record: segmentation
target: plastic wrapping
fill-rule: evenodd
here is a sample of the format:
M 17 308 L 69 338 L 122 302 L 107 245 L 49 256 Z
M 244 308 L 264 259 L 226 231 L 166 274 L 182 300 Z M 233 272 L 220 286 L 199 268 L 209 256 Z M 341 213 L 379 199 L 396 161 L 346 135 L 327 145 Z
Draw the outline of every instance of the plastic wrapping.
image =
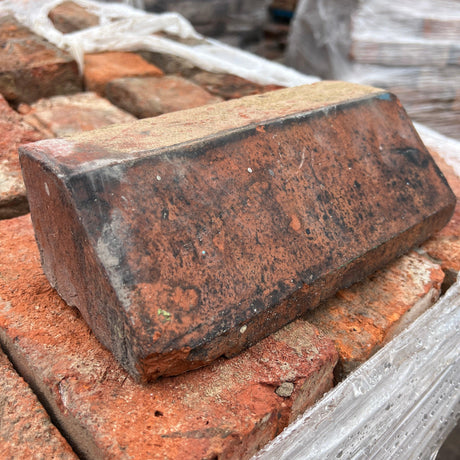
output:
M 446 293 L 446 295 L 405 330 L 327 394 L 318 403 L 305 413 L 254 458 L 259 460 L 332 459 L 416 459 L 434 459 L 439 448 L 460 417 L 460 351 L 459 342 L 460 320 L 460 278 Z
M 186 19 L 175 13 L 154 14 L 135 9 L 127 5 L 115 3 L 100 3 L 87 0 L 75 0 L 73 1 L 100 17 L 100 25 L 68 34 L 60 33 L 48 18 L 49 11 L 63 0 L 48 1 L 44 0 L 4 0 L 0 5 L 0 12 L 12 11 L 19 21 L 60 48 L 68 50 L 83 68 L 83 54 L 105 51 L 127 51 L 146 50 L 174 55 L 188 60 L 198 67 L 211 72 L 227 72 L 261 84 L 275 84 L 285 86 L 292 86 L 315 82 L 318 78 L 310 77 L 276 63 L 268 62 L 262 58 L 205 37 L 198 34 Z M 182 39 L 189 39 L 192 44 L 185 44 L 163 36 L 151 34 L 162 31 Z
M 302 71 L 326 78 L 334 78 L 369 84 L 388 89 L 397 94 L 413 119 L 426 124 L 451 137 L 460 139 L 460 2 L 456 0 L 425 0 L 415 3 L 411 0 L 401 0 L 395 3 L 382 0 L 300 0 L 293 24 L 286 58 L 288 64 Z

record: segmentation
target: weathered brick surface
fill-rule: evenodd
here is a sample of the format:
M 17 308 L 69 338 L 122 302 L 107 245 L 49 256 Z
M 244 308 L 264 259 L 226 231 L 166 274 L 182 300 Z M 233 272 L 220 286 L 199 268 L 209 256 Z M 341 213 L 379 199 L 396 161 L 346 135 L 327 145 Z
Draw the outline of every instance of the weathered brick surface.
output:
M 36 141 L 42 139 L 42 136 L 34 129 L 23 121 L 20 115 L 12 109 L 0 94 L 0 219 L 4 219 L 21 215 L 29 211 L 26 196 L 26 192 L 21 173 L 18 154 L 18 148 L 19 144 Z
M 278 91 L 102 129 L 63 140 L 43 141 L 23 149 L 22 164 L 46 275 L 68 303 L 77 306 L 98 337 L 133 375 L 145 379 L 174 374 L 206 364 L 223 354 L 234 354 L 283 326 L 336 291 L 369 274 L 441 228 L 452 214 L 456 200 L 394 97 L 383 91 L 345 83 L 324 83 Z
M 116 105 L 133 114 L 139 118 L 153 117 L 158 115 L 220 102 L 222 99 L 212 95 L 199 86 L 181 77 L 175 76 L 167 76 L 162 78 L 125 78 L 111 81 L 106 88 L 106 95 L 109 100 Z
M 220 97 L 226 100 L 238 98 L 250 95 L 259 94 L 277 89 L 281 89 L 281 87 L 276 85 L 262 85 L 255 83 L 234 75 L 201 71 L 193 75 L 190 79 L 194 82 L 202 87 L 212 94 Z
M 25 113 L 24 120 L 44 133 L 46 137 L 59 137 L 66 136 L 81 132 L 104 127 L 113 124 L 134 121 L 136 118 L 113 105 L 107 100 L 91 92 L 87 92 L 66 96 L 57 96 L 47 99 L 42 99 L 28 107 L 19 108 Z
M 50 11 L 48 16 L 56 28 L 63 33 L 70 33 L 76 31 L 85 29 L 99 24 L 99 17 L 91 13 L 83 7 L 71 1 L 65 1 L 55 7 Z
M 367 279 L 341 291 L 314 311 L 307 314 L 305 318 L 320 329 L 333 340 L 339 353 L 339 363 L 336 369 L 336 378 L 341 379 L 365 361 L 388 341 L 413 321 L 436 301 L 439 296 L 444 274 L 440 266 L 429 261 L 415 252 L 411 252 L 378 271 Z
M 0 348 L 0 459 L 5 460 L 30 459 L 74 459 L 78 459 L 68 444 L 51 422 L 47 413 L 30 388 L 16 372 L 9 361 Z M 8 308 L 8 304 L 0 300 L 0 309 Z
M 59 49 L 39 36 L 32 33 L 22 26 L 11 16 L 0 17 L 0 92 L 7 100 L 15 103 L 24 102 L 30 103 L 42 97 L 48 97 L 59 94 L 70 94 L 81 90 L 81 79 L 79 75 L 77 64 L 69 54 Z
M 431 149 L 433 157 L 451 186 L 453 191 L 457 197 L 457 202 L 454 213 L 448 225 L 422 245 L 423 250 L 440 263 L 446 274 L 446 287 L 455 282 L 460 269 L 460 179 L 456 174 L 452 167 L 446 164 L 442 157 L 435 151 Z
M 0 336 L 3 345 L 8 348 L 22 374 L 28 376 L 46 397 L 57 418 L 83 453 L 92 458 L 143 459 L 149 458 L 174 459 L 244 459 L 250 456 L 331 387 L 333 369 L 338 357 L 333 343 L 305 321 L 298 320 L 235 358 L 218 360 L 213 365 L 172 378 L 165 378 L 148 385 L 136 384 L 117 364 L 110 353 L 99 344 L 75 309 L 68 307 L 50 287 L 40 267 L 39 257 L 29 216 L 0 222 L 0 275 Z
M 104 95 L 107 83 L 112 80 L 127 77 L 150 76 L 158 77 L 164 75 L 160 69 L 144 60 L 142 57 L 134 53 L 122 52 L 105 52 L 94 54 L 86 54 L 84 58 L 84 80 L 86 89 Z

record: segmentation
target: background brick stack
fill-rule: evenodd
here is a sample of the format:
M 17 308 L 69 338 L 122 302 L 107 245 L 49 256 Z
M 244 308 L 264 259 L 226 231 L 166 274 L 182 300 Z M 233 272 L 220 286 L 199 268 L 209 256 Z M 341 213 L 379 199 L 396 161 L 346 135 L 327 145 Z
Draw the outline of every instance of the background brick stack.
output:
M 107 350 L 98 343 L 76 310 L 66 305 L 51 288 L 42 271 L 29 215 L 4 219 L 28 212 L 17 161 L 17 144 L 133 119 L 106 100 L 91 93 L 68 95 L 80 90 L 78 74 L 70 85 L 67 71 L 60 71 L 72 61 L 66 56 L 48 68 L 51 73 L 49 79 L 40 78 L 33 92 L 16 90 L 13 96 L 1 77 L 11 70 L 0 67 L 0 128 L 2 132 L 0 145 L 1 209 L 9 209 L 0 216 L 0 343 L 17 370 L 0 354 L 0 379 L 2 386 L 0 409 L 2 417 L 0 457 L 15 458 L 30 451 L 45 458 L 76 458 L 69 445 L 79 454 L 94 458 L 183 458 L 184 452 L 191 458 L 248 458 L 332 386 L 334 378 L 341 379 L 383 345 L 406 323 L 431 306 L 459 270 L 460 208 L 458 204 L 453 218 L 447 227 L 416 251 L 406 255 L 362 282 L 340 292 L 316 311 L 284 328 L 235 358 L 219 360 L 209 367 L 147 385 L 136 384 L 117 364 Z M 185 63 L 182 71 L 178 65 L 174 73 L 190 79 L 211 94 L 226 99 L 253 92 L 262 92 L 268 89 L 234 77 L 207 75 Z M 12 20 L 1 19 L 0 36 L 9 38 L 9 33 L 20 34 L 28 40 L 42 42 Z M 455 192 L 460 198 L 460 178 L 432 151 Z M 36 54 L 14 68 L 15 75 L 30 81 Z M 46 83 L 54 80 L 53 98 L 47 91 Z M 66 22 L 82 26 L 73 13 Z M 11 47 L 7 51 L 21 62 L 20 54 Z M 47 413 L 67 440 L 56 430 Z M 159 66 L 164 75 L 172 73 Z M 86 84 L 91 81 L 87 69 Z M 115 78 L 133 78 L 118 74 Z M 17 205 L 18 188 L 21 197 Z

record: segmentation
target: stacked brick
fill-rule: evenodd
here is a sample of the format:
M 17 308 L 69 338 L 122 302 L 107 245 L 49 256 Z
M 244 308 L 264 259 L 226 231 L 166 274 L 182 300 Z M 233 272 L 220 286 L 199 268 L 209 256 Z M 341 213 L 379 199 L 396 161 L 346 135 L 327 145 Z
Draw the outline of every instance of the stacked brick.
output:
M 200 104 L 260 93 L 274 88 L 257 85 L 235 77 L 205 73 L 178 58 L 174 63 L 150 52 L 141 55 L 153 59 L 149 64 L 133 54 L 123 57 L 137 61 L 142 69 L 131 75 L 116 74 L 103 83 L 91 77 L 90 64 L 86 66 L 85 85 L 99 93 L 81 92 L 81 84 L 71 59 L 57 52 L 60 62 L 42 67 L 54 75 L 45 80 L 41 68 L 33 65 L 36 54 L 14 69 L 0 69 L 0 132 L 0 299 L 0 342 L 15 366 L 15 371 L 4 355 L 0 354 L 2 424 L 0 430 L 0 456 L 5 459 L 35 456 L 39 458 L 75 458 L 75 453 L 84 458 L 185 458 L 196 458 L 243 459 L 251 456 L 340 380 L 380 348 L 408 323 L 432 305 L 459 268 L 459 204 L 449 225 L 425 243 L 420 251 L 406 255 L 359 283 L 341 291 L 315 311 L 283 328 L 237 356 L 227 359 L 222 358 L 207 367 L 147 384 L 136 383 L 117 363 L 107 349 L 98 342 L 77 310 L 65 304 L 49 284 L 43 272 L 29 215 L 15 217 L 28 211 L 17 157 L 18 144 L 130 121 L 144 114 L 130 106 L 122 110 L 106 99 L 111 87 L 129 81 L 158 84 L 164 79 L 183 80 L 188 95 L 192 84 L 206 93 L 209 100 L 200 99 Z M 95 17 L 67 2 L 49 16 L 65 31 L 76 30 L 93 25 Z M 0 36 L 42 45 L 49 51 L 50 47 L 11 19 L 2 18 Z M 459 198 L 460 178 L 438 156 L 436 160 Z M 35 74 L 43 75 L 28 88 L 10 85 L 11 75 L 24 77 L 30 83 Z M 170 100 L 176 103 L 182 99 L 179 89 Z M 172 108 L 164 102 L 165 111 L 182 109 L 180 104 Z M 46 88 L 48 80 L 55 82 L 52 90 Z M 9 57 L 17 52 L 8 44 Z M 17 45 L 16 51 L 27 47 Z
M 366 2 L 327 0 L 321 1 L 300 2 L 297 16 L 294 22 L 287 57 L 288 64 L 305 72 L 329 78 L 357 81 L 388 89 L 398 95 L 413 119 L 427 125 L 448 136 L 459 139 L 458 122 L 460 118 L 460 48 L 458 42 L 460 30 L 460 10 L 458 2 L 448 0 L 444 2 L 428 1 L 415 8 L 410 0 L 389 3 L 382 0 L 372 0 Z

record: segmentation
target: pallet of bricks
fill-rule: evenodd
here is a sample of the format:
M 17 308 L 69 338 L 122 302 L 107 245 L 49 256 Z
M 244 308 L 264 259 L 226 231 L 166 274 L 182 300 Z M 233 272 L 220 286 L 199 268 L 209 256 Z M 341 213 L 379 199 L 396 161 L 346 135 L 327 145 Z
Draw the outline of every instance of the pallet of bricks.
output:
M 259 83 L 225 72 L 210 72 L 181 57 L 149 50 L 84 52 L 82 74 L 74 58 L 27 28 L 11 14 L 2 14 L 0 21 L 0 219 L 0 369 L 2 420 L 0 431 L 0 457 L 5 458 L 139 458 L 201 459 L 250 458 L 332 389 L 348 379 L 406 327 L 444 298 L 449 319 L 443 340 L 450 341 L 458 316 L 458 272 L 460 268 L 460 208 L 457 204 L 451 223 L 422 245 L 351 287 L 343 289 L 316 309 L 235 356 L 218 359 L 209 366 L 142 384 L 128 374 L 94 335 L 76 308 L 67 305 L 50 285 L 42 270 L 18 158 L 18 145 L 44 139 L 59 138 L 113 125 L 111 129 L 120 132 L 137 118 L 152 117 L 250 95 L 265 94 L 283 87 L 283 83 Z M 65 2 L 50 9 L 49 20 L 64 34 L 97 27 L 99 20 L 89 2 Z M 435 137 L 426 143 L 458 198 L 460 194 L 459 164 L 443 158 L 442 139 Z M 455 420 L 444 412 L 459 403 L 456 394 L 443 389 L 439 409 L 447 421 L 434 438 L 438 444 Z M 444 350 L 442 343 L 424 345 L 458 364 L 458 352 Z M 445 373 L 442 360 L 434 359 L 432 371 L 422 373 L 439 381 Z M 195 290 L 176 291 L 178 301 L 196 302 Z M 184 46 L 184 39 L 163 31 L 158 33 Z M 159 308 L 158 313 L 167 324 L 171 314 Z M 292 218 L 289 231 L 297 231 L 299 222 Z M 367 392 L 373 389 L 371 379 L 366 380 Z M 53 193 L 53 188 L 46 183 L 44 193 Z M 454 141 L 447 150 L 457 148 Z

